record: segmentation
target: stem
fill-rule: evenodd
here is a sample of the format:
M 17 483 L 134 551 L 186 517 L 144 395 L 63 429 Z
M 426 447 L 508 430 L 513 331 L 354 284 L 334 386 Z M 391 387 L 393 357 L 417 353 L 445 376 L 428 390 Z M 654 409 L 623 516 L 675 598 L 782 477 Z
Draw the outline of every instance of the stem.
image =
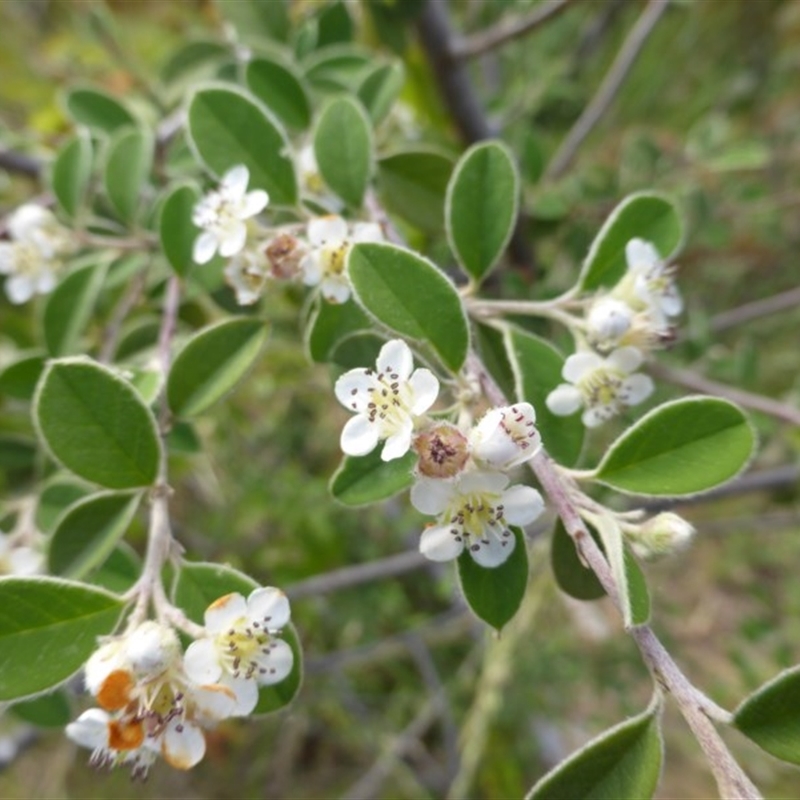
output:
M 663 646 L 649 626 L 632 626 L 628 631 L 637 645 L 644 661 L 654 680 L 671 695 L 707 758 L 722 798 L 729 800 L 759 800 L 761 795 L 735 760 L 710 720 L 729 723 L 732 716 L 692 685 Z M 592 569 L 617 610 L 622 613 L 620 599 L 610 566 L 602 552 L 588 531 L 573 498 L 573 491 L 543 447 L 531 460 L 529 464 L 540 484 L 556 510 L 584 562 Z M 479 376 L 489 398 L 497 405 L 506 405 L 506 399 L 477 356 L 472 352 L 467 359 L 467 368 Z
M 495 316 L 499 314 L 506 314 L 545 317 L 559 322 L 571 330 L 583 324 L 577 319 L 557 306 L 561 298 L 543 302 L 524 300 L 477 300 L 465 297 L 465 303 L 468 312 L 473 316 L 480 317 Z
M 545 171 L 545 178 L 555 179 L 561 177 L 569 167 L 580 146 L 611 105 L 645 43 L 668 6 L 669 0 L 651 0 L 631 30 L 617 56 L 595 94 L 567 135 L 562 144 Z

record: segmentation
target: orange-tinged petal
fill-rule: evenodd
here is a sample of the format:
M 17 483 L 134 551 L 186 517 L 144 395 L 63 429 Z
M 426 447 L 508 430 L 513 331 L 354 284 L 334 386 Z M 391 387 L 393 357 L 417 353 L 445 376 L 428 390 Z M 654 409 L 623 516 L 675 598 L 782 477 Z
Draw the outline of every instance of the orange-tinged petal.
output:
M 141 721 L 111 721 L 108 726 L 109 736 L 109 748 L 113 750 L 134 750 L 140 747 L 144 741 L 145 735 Z
M 134 682 L 133 676 L 129 672 L 122 670 L 115 670 L 108 675 L 101 685 L 97 693 L 98 704 L 103 708 L 109 711 L 115 711 L 124 708 L 130 700 Z

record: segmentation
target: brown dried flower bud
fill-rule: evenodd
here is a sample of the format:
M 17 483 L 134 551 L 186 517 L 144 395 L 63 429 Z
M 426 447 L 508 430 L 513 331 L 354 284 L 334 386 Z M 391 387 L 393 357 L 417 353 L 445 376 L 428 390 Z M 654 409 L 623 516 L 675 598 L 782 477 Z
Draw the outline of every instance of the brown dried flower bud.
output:
M 425 476 L 435 478 L 450 478 L 461 472 L 470 456 L 470 449 L 467 437 L 456 427 L 450 423 L 440 422 L 416 435 L 412 443 L 412 447 L 419 456 L 418 467 L 419 473 Z

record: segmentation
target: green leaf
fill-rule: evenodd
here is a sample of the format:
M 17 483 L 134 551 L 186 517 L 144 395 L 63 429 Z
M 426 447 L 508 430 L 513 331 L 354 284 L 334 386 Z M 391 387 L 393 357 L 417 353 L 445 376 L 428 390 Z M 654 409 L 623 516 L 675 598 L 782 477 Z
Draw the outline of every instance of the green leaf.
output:
M 183 609 L 189 618 L 201 625 L 204 621 L 204 612 L 209 605 L 219 598 L 231 593 L 238 593 L 246 597 L 259 586 L 252 578 L 229 567 L 214 564 L 198 563 L 185 563 L 178 573 L 173 590 L 173 599 L 176 605 Z M 260 687 L 259 700 L 254 713 L 261 714 L 275 711 L 289 704 L 299 691 L 302 678 L 302 652 L 298 637 L 292 625 L 283 628 L 282 637 L 292 649 L 295 658 L 292 670 L 288 677 L 276 685 Z
M 629 196 L 616 207 L 595 238 L 584 263 L 579 284 L 584 291 L 591 291 L 601 287 L 610 287 L 617 283 L 627 271 L 625 247 L 632 238 L 640 238 L 652 243 L 665 261 L 671 258 L 682 243 L 683 231 L 681 216 L 672 200 L 663 195 L 651 192 L 641 192 Z
M 170 371 L 167 384 L 167 394 L 170 406 L 176 415 L 185 417 L 195 415 L 203 411 L 229 392 L 251 367 L 257 358 L 266 340 L 269 328 L 262 320 L 249 318 L 234 318 L 205 329 L 193 337 L 177 356 Z
M 433 263 L 412 252 L 390 244 L 378 243 L 359 243 L 350 248 L 347 261 L 347 268 L 357 299 L 364 308 L 386 326 L 401 334 L 430 344 L 449 368 L 456 371 L 463 365 L 469 345 L 469 331 L 461 300 L 453 284 Z
M 599 735 L 541 779 L 526 796 L 526 800 L 644 800 L 653 796 L 660 776 L 663 750 L 658 708 L 651 708 L 642 714 L 625 721 Z
M 630 610 L 630 620 L 632 625 L 643 625 L 649 621 L 651 609 L 649 592 L 644 575 L 636 559 L 626 546 L 624 552 L 626 577 L 628 592 L 628 602 Z
M 247 93 L 229 86 L 212 84 L 197 90 L 190 101 L 188 109 L 188 127 L 189 141 L 197 156 L 213 174 L 220 176 L 235 165 L 242 164 L 248 167 L 250 175 L 249 189 L 261 188 L 268 192 L 271 204 L 292 206 L 297 203 L 298 191 L 290 144 L 283 129 L 271 112 Z
M 73 479 L 54 478 L 41 490 L 38 500 L 36 514 L 36 525 L 43 533 L 50 533 L 58 519 L 68 506 L 87 495 L 88 491 L 86 485 Z
M 437 151 L 427 150 L 408 150 L 382 158 L 378 163 L 378 188 L 382 202 L 389 211 L 402 217 L 413 225 L 425 231 L 439 232 L 444 224 L 444 207 L 447 188 L 454 165 L 452 158 Z
M 200 71 L 211 72 L 230 54 L 228 48 L 218 42 L 207 40 L 197 40 L 188 42 L 172 53 L 160 70 L 161 80 L 167 84 L 181 80 L 187 80 L 196 79 Z
M 80 499 L 66 510 L 57 522 L 50 541 L 48 555 L 48 569 L 53 574 L 71 578 L 83 578 L 107 559 L 128 528 L 138 507 L 142 495 L 132 492 L 104 492 Z
M 506 145 L 491 141 L 478 143 L 467 150 L 455 167 L 448 186 L 445 208 L 446 232 L 453 251 L 464 270 L 474 281 L 481 281 L 501 257 L 513 232 L 516 221 L 519 199 L 519 176 L 511 154 Z
M 382 65 L 377 67 L 365 77 L 357 91 L 357 96 L 367 111 L 374 125 L 380 123 L 387 115 L 401 92 L 405 79 L 405 72 L 401 62 L 396 61 L 389 64 Z
M 504 333 L 494 327 L 478 323 L 473 323 L 473 327 L 477 348 L 483 363 L 503 393 L 505 397 L 511 399 L 516 395 L 516 380 L 513 373 L 506 346 Z
M 593 571 L 582 563 L 579 557 L 574 543 L 564 527 L 563 523 L 560 519 L 556 521 L 551 548 L 551 563 L 556 581 L 560 589 L 575 599 L 586 601 L 594 600 L 605 596 L 605 591 Z
M 141 559 L 133 549 L 123 541 L 120 541 L 105 561 L 86 577 L 92 584 L 116 593 L 122 593 L 131 588 L 141 575 L 142 569 Z
M 330 491 L 337 500 L 348 506 L 360 506 L 375 503 L 386 499 L 409 487 L 413 481 L 412 471 L 417 459 L 412 451 L 400 458 L 386 462 L 381 460 L 381 445 L 365 456 L 361 457 L 345 456 L 330 482 Z
M 82 350 L 79 344 L 79 338 L 89 321 L 107 272 L 107 264 L 102 262 L 97 264 L 90 264 L 76 269 L 58 284 L 47 300 L 43 317 L 43 329 L 45 342 L 48 352 L 53 356 L 71 355 Z
M 262 0 L 237 0 L 233 2 L 224 0 L 215 4 L 220 14 L 235 27 L 238 34 L 247 41 L 257 41 L 262 44 L 261 39 L 276 39 L 280 41 L 285 41 L 291 29 L 291 21 L 289 15 L 289 2 L 285 0 L 271 0 L 267 3 Z
M 374 54 L 363 48 L 350 44 L 333 44 L 315 50 L 304 62 L 306 78 L 313 86 L 321 91 L 332 91 L 340 94 L 343 89 L 347 92 L 354 92 L 372 66 L 374 59 Z
M 25 470 L 33 468 L 37 455 L 37 448 L 35 440 L 16 434 L 0 434 L 0 469 L 15 470 Z
M 318 31 L 317 46 L 322 47 L 333 44 L 348 42 L 353 39 L 353 21 L 344 3 L 339 0 L 335 0 L 327 5 L 323 5 L 316 19 Z
M 514 373 L 517 400 L 530 402 L 536 410 L 536 423 L 542 437 L 544 447 L 555 460 L 565 466 L 573 466 L 579 459 L 583 446 L 585 429 L 579 417 L 575 415 L 567 417 L 555 415 L 547 408 L 546 396 L 562 382 L 563 356 L 549 343 L 532 334 L 508 326 L 504 336 L 508 358 Z
M 49 694 L 15 704 L 10 709 L 15 716 L 22 720 L 41 727 L 63 727 L 71 721 L 72 711 L 69 700 L 64 691 L 59 690 Z
M 147 131 L 137 128 L 130 129 L 126 128 L 116 132 L 109 144 L 108 154 L 103 178 L 105 191 L 115 211 L 123 221 L 130 224 L 135 220 L 140 204 L 143 189 L 148 179 L 153 162 L 154 144 L 152 135 Z
M 64 359 L 51 362 L 43 373 L 34 402 L 34 415 L 41 435 L 57 460 L 81 477 L 111 489 L 124 489 L 150 485 L 156 481 L 162 453 L 155 419 L 134 388 L 110 370 L 87 359 Z
M 596 471 L 597 479 L 621 491 L 652 496 L 683 496 L 705 491 L 734 477 L 744 469 L 753 454 L 756 442 L 754 432 L 744 413 L 735 404 L 722 399 L 697 396 L 671 402 L 652 410 L 615 441 L 606 453 Z
M 65 104 L 67 111 L 73 120 L 78 124 L 84 125 L 96 132 L 104 134 L 111 134 L 119 128 L 128 125 L 136 125 L 136 119 L 121 102 L 106 92 L 91 88 L 75 88 L 68 91 L 65 97 Z
M 199 199 L 199 192 L 195 186 L 183 184 L 176 187 L 169 193 L 162 203 L 159 224 L 161 242 L 164 253 L 176 274 L 184 277 L 194 263 L 192 254 L 194 243 L 199 231 L 192 221 L 193 210 Z
M 370 320 L 356 303 L 350 302 L 340 304 L 318 301 L 316 308 L 311 312 L 306 329 L 306 343 L 308 354 L 313 361 L 320 363 L 329 361 L 333 350 L 340 341 L 351 334 L 371 327 Z M 0 386 L 2 386 L 2 375 L 0 375 Z
M 527 587 L 528 577 L 528 567 L 527 548 L 523 532 L 518 528 L 512 526 L 511 530 L 517 542 L 512 553 L 504 563 L 494 568 L 486 568 L 478 565 L 466 550 L 458 557 L 458 573 L 465 599 L 476 616 L 499 631 L 514 616 L 521 604 Z
M 745 699 L 734 713 L 733 724 L 746 736 L 767 752 L 784 761 L 800 766 L 800 715 L 796 712 L 800 704 L 800 665 L 782 672 Z
M 327 186 L 352 208 L 360 207 L 373 170 L 372 135 L 370 121 L 359 103 L 348 97 L 338 97 L 328 103 L 322 112 L 316 126 L 313 140 L 315 156 L 320 173 Z
M 307 129 L 311 121 L 311 106 L 308 90 L 302 77 L 294 68 L 275 59 L 260 57 L 249 61 L 246 70 L 246 81 L 253 94 L 288 128 L 299 131 Z
M 52 190 L 62 210 L 69 216 L 74 218 L 82 206 L 91 175 L 93 160 L 93 151 L 90 134 L 87 130 L 81 129 L 61 147 L 53 163 L 51 177 Z
M 8 577 L 0 579 L 0 702 L 33 696 L 61 684 L 79 670 L 97 647 L 97 637 L 109 634 L 115 629 L 123 608 L 122 600 L 108 593 L 82 584 L 53 578 L 25 578 Z
M 0 394 L 19 400 L 28 401 L 33 397 L 36 385 L 44 368 L 45 358 L 40 352 L 36 351 L 27 355 L 19 353 L 19 358 L 7 366 L 0 374 Z
M 360 368 L 365 364 L 375 363 L 382 347 L 387 340 L 374 333 L 356 333 L 341 339 L 335 344 L 330 353 L 329 359 L 330 363 L 338 366 L 345 370 Z

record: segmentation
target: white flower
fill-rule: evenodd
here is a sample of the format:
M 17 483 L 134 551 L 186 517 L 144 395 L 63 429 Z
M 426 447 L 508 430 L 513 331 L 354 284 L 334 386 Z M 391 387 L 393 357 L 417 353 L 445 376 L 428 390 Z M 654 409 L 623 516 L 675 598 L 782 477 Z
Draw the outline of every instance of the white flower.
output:
M 679 315 L 683 308 L 683 301 L 674 280 L 674 268 L 665 264 L 654 245 L 647 241 L 635 237 L 627 243 L 625 250 L 629 276 L 633 279 L 633 291 L 635 296 L 648 311 L 656 328 L 660 330 L 669 326 L 669 318 Z
M 513 551 L 516 539 L 507 526 L 529 524 L 543 511 L 544 503 L 540 493 L 531 487 L 520 485 L 508 486 L 509 478 L 503 473 L 477 470 L 465 472 L 453 479 L 443 480 L 420 477 L 411 489 L 410 499 L 415 508 L 423 513 L 439 515 L 438 523 L 427 527 L 422 534 L 419 547 L 422 554 L 433 561 L 445 561 L 457 558 L 465 548 L 476 562 L 483 567 L 496 567 L 505 562 Z
M 586 427 L 595 427 L 618 414 L 626 407 L 636 405 L 648 397 L 653 391 L 653 383 L 649 376 L 641 374 L 633 374 L 643 361 L 642 353 L 634 347 L 622 347 L 613 351 L 605 358 L 591 352 L 579 352 L 567 357 L 561 375 L 570 384 L 561 384 L 548 395 L 546 403 L 552 413 L 564 416 L 569 415 L 584 407 L 582 419 Z
M 510 469 L 532 458 L 541 446 L 541 438 L 535 426 L 535 411 L 531 403 L 523 402 L 507 407 L 495 408 L 486 413 L 470 435 L 473 457 L 487 467 L 502 470 Z
M 277 636 L 290 619 L 289 601 L 277 588 L 268 587 L 254 590 L 246 600 L 237 592 L 220 598 L 207 608 L 204 619 L 207 637 L 194 641 L 187 649 L 184 661 L 187 673 L 196 683 L 217 683 L 232 690 L 236 697 L 235 715 L 247 715 L 255 708 L 258 698 L 258 687 L 280 682 L 290 674 L 293 664 L 293 654 L 289 645 Z
M 224 269 L 224 275 L 227 282 L 234 290 L 239 305 L 251 305 L 257 302 L 260 298 L 267 280 L 269 267 L 264 256 L 260 251 L 250 250 L 244 250 L 233 256 Z
M 226 172 L 221 181 L 219 188 L 207 194 L 194 206 L 192 222 L 204 231 L 196 238 L 193 249 L 193 258 L 196 263 L 203 264 L 211 260 L 217 251 L 224 257 L 229 257 L 238 253 L 245 247 L 247 236 L 247 225 L 245 221 L 262 211 L 268 203 L 268 194 L 262 190 L 246 191 L 249 180 L 249 170 L 243 165 L 238 165 Z
M 620 300 L 606 296 L 598 299 L 592 306 L 586 318 L 586 327 L 587 337 L 592 345 L 600 350 L 605 351 L 614 347 L 628 333 L 633 323 L 635 312 L 628 304 Z
M 353 456 L 365 455 L 373 450 L 380 440 L 386 440 L 381 456 L 384 462 L 401 457 L 409 450 L 416 417 L 425 413 L 434 403 L 438 394 L 439 381 L 428 369 L 420 368 L 413 371 L 413 357 L 410 349 L 403 340 L 395 339 L 384 344 L 380 351 L 375 369 L 365 368 L 353 369 L 341 376 L 335 384 L 335 394 L 341 404 L 357 415 L 344 425 L 340 442 L 343 452 Z
M 626 535 L 635 554 L 643 558 L 652 558 L 672 553 L 682 549 L 688 545 L 695 533 L 694 527 L 688 522 L 677 514 L 670 512 L 663 512 L 641 524 L 626 528 Z
M 69 231 L 61 225 L 49 210 L 34 204 L 25 204 L 17 209 L 8 219 L 8 229 L 12 242 L 0 242 L 0 274 L 8 275 L 5 285 L 5 291 L 10 301 L 15 304 L 24 303 L 36 294 L 47 294 L 55 287 L 57 273 L 64 267 L 62 258 L 72 247 Z
M 173 629 L 147 620 L 130 633 L 102 645 L 88 661 L 85 669 L 87 689 L 95 696 L 100 708 L 87 711 L 67 729 L 68 735 L 80 744 L 93 749 L 92 762 L 106 766 L 131 765 L 135 777 L 144 777 L 157 752 L 171 765 L 180 769 L 189 769 L 201 760 L 205 752 L 204 727 L 233 715 L 236 707 L 236 697 L 231 689 L 218 683 L 196 684 L 185 673 L 179 641 Z
M 304 284 L 311 286 L 319 285 L 324 298 L 330 302 L 337 303 L 344 303 L 350 297 L 350 285 L 344 270 L 347 254 L 353 244 L 361 242 L 379 242 L 383 240 L 380 226 L 375 223 L 355 223 L 350 231 L 346 221 L 341 217 L 333 215 L 312 219 L 307 225 L 307 237 L 312 249 L 304 257 L 300 263 Z
M 44 557 L 41 552 L 29 546 L 15 543 L 14 538 L 0 531 L 0 576 L 5 575 L 27 576 L 41 572 L 44 564 Z

